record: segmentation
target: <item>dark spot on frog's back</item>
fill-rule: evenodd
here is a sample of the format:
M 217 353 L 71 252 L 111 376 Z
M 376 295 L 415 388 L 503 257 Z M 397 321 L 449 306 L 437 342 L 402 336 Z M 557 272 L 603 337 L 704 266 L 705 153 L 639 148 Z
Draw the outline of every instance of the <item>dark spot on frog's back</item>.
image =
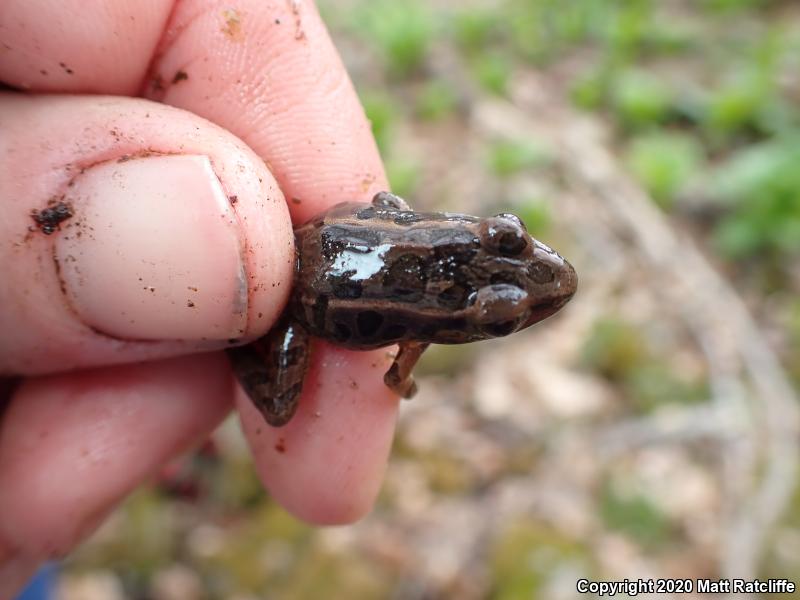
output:
M 319 295 L 313 305 L 313 322 L 317 329 L 324 330 L 327 317 L 329 301 L 327 295 Z
M 367 338 L 371 338 L 375 337 L 383 323 L 384 319 L 382 315 L 376 311 L 372 310 L 366 310 L 358 313 L 356 321 L 358 332 L 361 337 Z
M 347 277 L 343 277 L 339 278 L 336 278 L 332 284 L 332 288 L 334 296 L 339 299 L 348 299 L 353 300 L 361 297 L 363 290 L 363 286 L 359 281 L 355 281 Z
M 350 327 L 346 324 L 340 321 L 336 321 L 334 324 L 334 336 L 337 341 L 342 342 L 346 342 L 351 338 L 352 334 Z
M 438 294 L 438 301 L 441 307 L 446 309 L 453 310 L 463 309 L 466 305 L 469 298 L 473 290 L 467 286 L 456 283 Z
M 386 340 L 392 341 L 401 339 L 405 336 L 408 331 L 407 327 L 398 323 L 394 323 L 386 326 L 382 333 L 382 337 Z
M 383 278 L 383 285 L 387 296 L 403 302 L 415 302 L 421 299 L 424 291 L 426 281 L 425 262 L 422 257 L 410 253 L 402 255 L 391 261 L 390 265 Z
M 463 264 L 470 263 L 477 254 L 480 246 L 478 238 L 472 232 L 465 230 L 460 230 L 447 235 L 438 234 L 431 236 L 431 245 L 433 249 L 433 254 L 436 261 L 454 264 Z
M 376 209 L 370 205 L 369 207 L 359 210 L 356 214 L 357 219 L 362 220 L 366 220 L 374 218 L 376 214 Z

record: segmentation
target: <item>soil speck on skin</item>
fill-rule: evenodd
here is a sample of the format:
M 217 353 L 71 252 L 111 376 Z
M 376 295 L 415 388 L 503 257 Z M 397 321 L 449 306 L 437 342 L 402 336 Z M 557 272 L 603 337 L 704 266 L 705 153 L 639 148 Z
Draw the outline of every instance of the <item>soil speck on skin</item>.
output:
M 172 83 L 175 84 L 181 81 L 189 80 L 188 79 L 189 77 L 187 72 L 183 70 L 178 70 L 175 74 L 172 80 Z
M 238 196 L 236 195 L 230 195 L 229 197 L 229 201 L 232 205 L 237 203 L 238 201 Z
M 53 256 L 53 261 L 55 270 L 58 280 L 60 289 L 62 294 L 66 295 L 67 293 L 66 283 L 63 278 L 61 272 L 61 266 L 59 261 L 55 254 Z
M 262 430 L 260 427 L 255 430 L 255 435 L 260 437 Z
M 362 180 L 362 191 L 366 192 L 376 180 L 377 176 L 373 174 L 367 174 Z
M 301 199 L 296 197 L 292 197 L 291 200 L 292 203 L 298 205 L 302 203 L 302 201 Z
M 283 438 L 279 438 L 279 439 L 275 445 L 275 449 L 277 452 L 282 453 L 282 454 L 286 452 L 286 448 L 285 441 Z
M 40 211 L 35 209 L 31 212 L 31 216 L 39 230 L 46 235 L 50 235 L 57 230 L 62 222 L 72 217 L 74 213 L 71 206 L 62 200 L 53 203 L 46 208 Z
M 354 379 L 350 379 L 349 383 L 349 387 L 354 390 L 360 389 L 358 383 Z
M 223 11 L 223 18 L 225 22 L 224 26 L 222 28 L 222 32 L 231 39 L 237 39 L 241 37 L 241 20 L 238 11 L 229 8 Z
M 63 62 L 59 62 L 59 66 L 69 75 L 71 75 L 75 72 L 70 68 Z
M 300 15 L 301 0 L 289 0 L 289 5 L 292 12 L 295 16 L 295 39 L 299 41 L 300 40 L 304 40 L 306 37 L 304 30 L 302 26 L 302 19 Z
M 238 343 L 239 340 L 236 338 L 231 338 L 227 340 L 228 344 L 232 344 L 231 345 Z
M 151 86 L 153 91 L 162 91 L 166 88 L 164 86 L 163 77 L 159 74 L 155 74 L 151 80 Z
M 195 307 L 195 303 L 191 300 L 187 300 L 187 307 L 191 308 Z

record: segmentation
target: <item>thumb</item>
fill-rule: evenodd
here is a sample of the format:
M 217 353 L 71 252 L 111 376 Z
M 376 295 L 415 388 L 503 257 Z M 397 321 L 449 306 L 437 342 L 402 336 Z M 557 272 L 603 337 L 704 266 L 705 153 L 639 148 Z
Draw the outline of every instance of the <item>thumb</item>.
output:
M 34 97 L 0 93 L 0 210 L 4 216 L 0 221 L 0 319 L 0 374 L 31 374 L 152 359 L 224 347 L 236 339 L 260 336 L 270 327 L 284 306 L 289 288 L 293 258 L 292 228 L 283 195 L 263 162 L 237 138 L 193 114 L 143 100 L 116 98 L 52 96 Z

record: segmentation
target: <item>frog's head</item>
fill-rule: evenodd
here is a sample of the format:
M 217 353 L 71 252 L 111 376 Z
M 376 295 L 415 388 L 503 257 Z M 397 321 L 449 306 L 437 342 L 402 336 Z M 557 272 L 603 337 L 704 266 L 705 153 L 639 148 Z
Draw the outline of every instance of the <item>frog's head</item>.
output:
M 505 213 L 481 220 L 478 229 L 481 253 L 482 270 L 488 274 L 488 281 L 474 293 L 471 305 L 467 311 L 472 326 L 487 337 L 500 337 L 525 328 L 555 313 L 568 302 L 577 289 L 577 276 L 573 267 L 555 251 L 530 236 L 521 220 L 514 215 Z

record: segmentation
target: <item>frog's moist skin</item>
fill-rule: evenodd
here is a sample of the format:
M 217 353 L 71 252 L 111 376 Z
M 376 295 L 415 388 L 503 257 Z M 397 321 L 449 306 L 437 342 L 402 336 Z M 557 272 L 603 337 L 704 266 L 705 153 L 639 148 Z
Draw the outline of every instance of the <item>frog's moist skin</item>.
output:
M 577 277 L 571 265 L 549 247 L 533 239 L 516 216 L 505 214 L 483 219 L 466 215 L 413 212 L 400 197 L 381 191 L 370 204 L 342 202 L 295 230 L 297 260 L 292 296 L 281 320 L 266 336 L 249 345 L 229 350 L 234 368 L 245 390 L 271 426 L 283 425 L 294 415 L 308 363 L 308 336 L 320 337 L 347 348 L 364 350 L 399 344 L 400 350 L 384 379 L 387 385 L 405 398 L 417 391 L 410 371 L 429 343 L 457 344 L 504 336 L 527 327 L 558 311 L 576 292 Z

